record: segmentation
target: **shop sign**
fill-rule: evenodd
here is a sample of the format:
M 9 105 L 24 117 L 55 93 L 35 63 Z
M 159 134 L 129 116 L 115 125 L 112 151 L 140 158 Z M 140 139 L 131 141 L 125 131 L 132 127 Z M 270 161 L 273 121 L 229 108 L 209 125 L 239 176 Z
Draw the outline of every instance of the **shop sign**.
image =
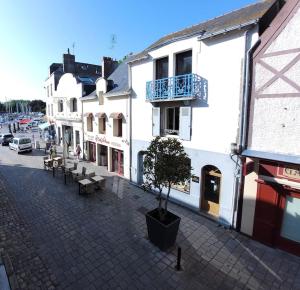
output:
M 129 142 L 127 139 L 122 139 L 122 143 L 125 143 L 128 147 L 130 143 Z
M 105 138 L 107 137 L 103 136 L 96 135 L 95 140 L 96 142 L 104 144 L 110 144 L 110 142 Z
M 293 179 L 299 181 L 300 181 L 300 168 L 279 168 L 278 172 L 278 176 L 284 177 L 289 179 Z
M 64 121 L 62 121 L 61 124 L 65 126 L 72 126 L 72 122 Z

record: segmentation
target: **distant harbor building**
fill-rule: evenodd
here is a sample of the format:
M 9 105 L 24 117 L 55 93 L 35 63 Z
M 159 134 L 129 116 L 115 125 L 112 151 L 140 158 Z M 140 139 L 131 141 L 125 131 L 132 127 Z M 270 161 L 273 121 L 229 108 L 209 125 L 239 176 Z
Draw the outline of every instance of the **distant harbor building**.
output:
M 57 144 L 62 145 L 63 143 L 68 144 L 71 151 L 75 150 L 77 144 L 80 144 L 81 148 L 83 148 L 83 142 L 82 109 L 81 97 L 88 95 L 96 88 L 95 82 L 97 78 L 101 76 L 102 71 L 100 65 L 88 64 L 75 61 L 75 56 L 69 53 L 69 50 L 68 53 L 63 55 L 63 64 L 53 63 L 49 69 L 49 76 L 45 82 L 45 86 L 47 97 L 47 114 L 49 122 L 55 124 Z

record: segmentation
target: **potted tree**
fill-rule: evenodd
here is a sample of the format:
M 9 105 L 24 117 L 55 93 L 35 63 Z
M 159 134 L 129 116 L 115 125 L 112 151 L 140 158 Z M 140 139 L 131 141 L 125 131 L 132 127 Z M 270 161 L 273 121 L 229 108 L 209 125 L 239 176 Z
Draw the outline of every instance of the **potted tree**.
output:
M 144 154 L 144 160 L 143 162 L 145 181 L 143 185 L 145 190 L 148 190 L 154 192 L 158 192 L 158 207 L 146 213 L 146 220 L 148 232 L 148 236 L 151 242 L 158 246 L 161 250 L 165 250 L 171 247 L 175 244 L 177 234 L 179 229 L 180 217 L 168 211 L 168 205 L 171 187 L 173 185 L 177 185 L 186 181 L 191 178 L 191 164 L 190 159 L 184 151 L 182 144 L 175 138 L 163 138 L 157 137 L 151 141 L 151 142 Z M 163 189 L 167 190 L 166 195 L 163 195 Z

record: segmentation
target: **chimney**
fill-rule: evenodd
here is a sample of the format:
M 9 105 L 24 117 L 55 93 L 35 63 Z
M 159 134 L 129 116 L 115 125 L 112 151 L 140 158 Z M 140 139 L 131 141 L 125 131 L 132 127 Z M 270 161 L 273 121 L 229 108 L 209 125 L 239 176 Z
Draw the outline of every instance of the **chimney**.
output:
M 111 59 L 113 58 L 107 57 L 103 57 L 102 66 L 102 77 L 106 79 L 108 78 L 110 74 L 112 74 L 115 69 L 116 69 L 118 65 L 118 61 Z
M 69 48 L 67 54 L 63 54 L 63 69 L 64 73 L 75 73 L 75 56 L 71 54 L 70 53 Z

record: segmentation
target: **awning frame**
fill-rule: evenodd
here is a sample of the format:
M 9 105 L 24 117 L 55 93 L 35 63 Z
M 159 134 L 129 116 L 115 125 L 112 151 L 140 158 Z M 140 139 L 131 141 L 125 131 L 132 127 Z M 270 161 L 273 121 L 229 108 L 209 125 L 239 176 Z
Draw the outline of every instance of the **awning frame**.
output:
M 117 119 L 123 119 L 123 114 L 120 112 L 114 112 L 110 114 L 110 118 Z

